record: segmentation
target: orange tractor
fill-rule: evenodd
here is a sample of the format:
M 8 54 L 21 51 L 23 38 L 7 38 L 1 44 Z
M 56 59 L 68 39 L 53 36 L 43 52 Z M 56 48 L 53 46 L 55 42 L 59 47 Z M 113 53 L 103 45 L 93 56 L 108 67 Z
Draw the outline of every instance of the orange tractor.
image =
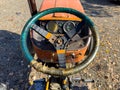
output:
M 28 0 L 32 17 L 30 18 L 24 27 L 21 36 L 21 48 L 26 59 L 30 62 L 31 66 L 35 68 L 38 72 L 40 72 L 44 73 L 48 75 L 48 79 L 42 79 L 34 81 L 34 83 L 30 88 L 29 90 L 82 90 L 80 89 L 75 89 L 75 86 L 72 85 L 72 79 L 68 76 L 79 72 L 90 64 L 94 58 L 98 50 L 99 44 L 99 36 L 95 26 L 93 22 L 86 16 L 83 8 L 80 2 L 80 0 L 43 0 L 40 8 L 37 10 L 36 4 L 35 0 Z

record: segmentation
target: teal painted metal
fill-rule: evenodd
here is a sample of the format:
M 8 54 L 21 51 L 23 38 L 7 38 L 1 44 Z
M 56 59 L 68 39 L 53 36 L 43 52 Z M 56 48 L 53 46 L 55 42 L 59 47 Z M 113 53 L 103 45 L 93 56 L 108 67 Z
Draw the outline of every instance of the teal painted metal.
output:
M 32 19 L 31 17 L 25 25 L 21 34 L 21 48 L 24 55 L 26 59 L 30 62 L 34 59 L 30 53 L 27 45 L 27 38 L 30 31 L 31 25 L 34 23 L 40 18 L 48 14 L 52 13 L 63 12 L 72 14 L 78 16 L 80 19 L 81 17 L 83 21 L 84 20 L 87 25 L 91 28 L 95 27 L 94 26 L 94 24 L 87 16 L 80 12 L 76 10 L 69 8 L 53 8 L 45 10 L 41 12 L 40 12 L 32 17 Z M 90 58 L 94 58 L 96 56 L 94 55 Z M 96 54 L 97 50 L 95 50 L 94 54 Z M 94 49 L 99 49 L 97 47 Z

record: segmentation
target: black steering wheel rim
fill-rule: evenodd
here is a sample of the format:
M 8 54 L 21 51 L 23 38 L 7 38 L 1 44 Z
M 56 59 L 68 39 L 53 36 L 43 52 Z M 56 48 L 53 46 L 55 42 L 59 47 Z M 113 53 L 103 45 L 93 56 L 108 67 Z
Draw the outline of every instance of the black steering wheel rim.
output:
M 31 64 L 35 69 L 41 72 L 52 75 L 61 76 L 65 76 L 70 75 L 74 73 L 76 73 L 88 66 L 93 60 L 98 50 L 99 44 L 99 38 L 98 31 L 97 31 L 95 26 L 93 22 L 85 15 L 78 11 L 70 8 L 52 8 L 50 9 L 45 10 L 41 12 L 40 12 L 32 17 L 33 18 L 30 18 L 24 27 L 21 35 L 21 48 L 23 53 L 25 57 Z M 80 18 L 85 21 L 85 22 L 91 30 L 92 34 L 93 34 L 94 42 L 93 48 L 91 52 L 85 60 L 81 63 L 76 66 L 69 69 L 56 69 L 50 68 L 41 64 L 42 63 L 38 63 L 35 59 L 34 61 L 34 58 L 29 51 L 27 42 L 27 38 L 28 38 L 31 26 L 33 24 L 40 18 L 48 14 L 54 13 L 58 13 L 56 12 L 61 12 L 68 13 L 72 14 Z

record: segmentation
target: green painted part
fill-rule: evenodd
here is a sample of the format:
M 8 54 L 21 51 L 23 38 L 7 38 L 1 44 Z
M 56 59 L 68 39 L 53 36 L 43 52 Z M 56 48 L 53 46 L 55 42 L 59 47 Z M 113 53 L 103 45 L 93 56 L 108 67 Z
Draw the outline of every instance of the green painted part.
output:
M 26 59 L 30 62 L 34 59 L 30 53 L 27 45 L 27 38 L 30 31 L 31 25 L 34 23 L 40 18 L 48 14 L 52 13 L 63 12 L 72 14 L 79 17 L 80 18 L 82 18 L 90 28 L 93 27 L 94 27 L 94 23 L 88 18 L 90 17 L 88 17 L 82 13 L 76 10 L 69 8 L 50 8 L 52 9 L 48 9 L 38 13 L 29 19 L 27 23 L 25 25 L 21 34 L 21 48 L 24 55 Z

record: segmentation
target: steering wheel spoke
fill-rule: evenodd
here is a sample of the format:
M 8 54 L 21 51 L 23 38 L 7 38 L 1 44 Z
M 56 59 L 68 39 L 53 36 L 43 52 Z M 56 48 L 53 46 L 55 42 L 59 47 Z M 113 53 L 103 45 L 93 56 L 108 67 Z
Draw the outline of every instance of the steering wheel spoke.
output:
M 92 37 L 92 35 L 89 35 L 85 36 L 79 39 L 71 41 L 70 42 L 69 44 L 82 41 L 82 40 Z
M 63 49 L 57 49 L 57 53 L 59 66 L 61 68 L 66 68 L 66 59 L 65 52 L 67 52 Z
M 57 38 L 55 35 L 47 31 L 35 24 L 32 24 L 31 27 L 32 29 L 40 35 L 41 35 L 51 43 L 54 44 L 54 43 Z
M 64 30 L 66 38 L 67 37 L 69 37 L 67 38 L 71 40 L 75 35 L 82 33 L 81 32 L 81 30 L 85 27 L 85 23 L 83 19 L 77 26 L 77 27 L 73 29 L 68 31 Z M 64 26 L 65 26 L 65 25 L 64 24 Z

